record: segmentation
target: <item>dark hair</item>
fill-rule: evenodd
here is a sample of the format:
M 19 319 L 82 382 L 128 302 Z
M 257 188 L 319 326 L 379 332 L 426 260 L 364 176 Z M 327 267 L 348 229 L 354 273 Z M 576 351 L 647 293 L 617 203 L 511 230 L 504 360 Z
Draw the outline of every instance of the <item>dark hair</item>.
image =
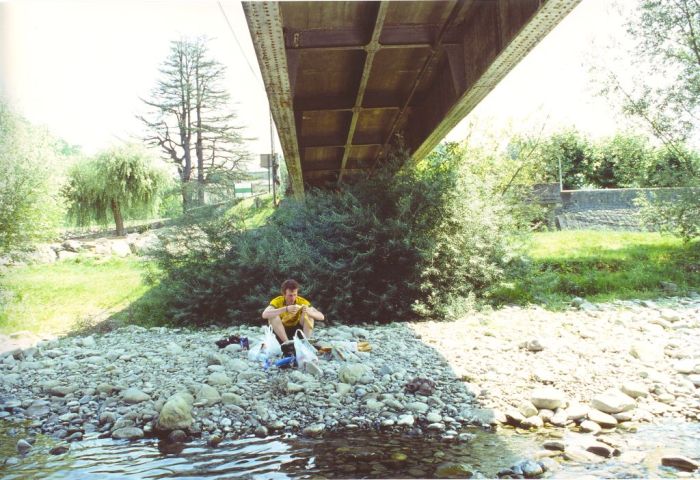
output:
M 281 292 L 283 296 L 287 290 L 298 290 L 300 286 L 298 282 L 296 280 L 292 279 L 287 279 L 282 283 L 281 288 Z

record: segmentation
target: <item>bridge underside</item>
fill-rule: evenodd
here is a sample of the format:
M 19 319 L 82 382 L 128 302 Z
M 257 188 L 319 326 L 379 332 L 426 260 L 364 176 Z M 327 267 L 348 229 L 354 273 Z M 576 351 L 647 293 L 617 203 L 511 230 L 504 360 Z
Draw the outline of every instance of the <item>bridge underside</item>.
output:
M 300 196 L 309 187 L 332 187 L 380 164 L 400 137 L 416 161 L 425 156 L 576 4 L 580 0 L 453 0 L 449 1 L 312 2 L 243 2 L 244 9 L 280 138 L 294 193 Z

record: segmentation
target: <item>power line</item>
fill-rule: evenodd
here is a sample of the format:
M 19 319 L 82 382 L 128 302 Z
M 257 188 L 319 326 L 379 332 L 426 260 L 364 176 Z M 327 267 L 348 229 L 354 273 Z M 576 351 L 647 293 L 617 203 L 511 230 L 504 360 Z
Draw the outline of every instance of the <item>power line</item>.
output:
M 234 29 L 231 24 L 221 3 L 222 2 L 217 2 L 220 10 L 227 24 L 229 29 L 232 34 L 239 49 L 254 78 L 255 78 L 261 82 L 264 90 L 264 83 L 261 77 L 259 77 L 248 58 L 236 34 Z

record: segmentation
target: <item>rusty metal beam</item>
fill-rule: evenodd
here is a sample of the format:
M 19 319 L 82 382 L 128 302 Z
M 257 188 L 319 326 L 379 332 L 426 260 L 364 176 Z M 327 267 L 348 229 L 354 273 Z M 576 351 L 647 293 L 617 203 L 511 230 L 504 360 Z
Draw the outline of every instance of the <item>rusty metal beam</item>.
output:
M 580 0 L 545 0 L 532 18 L 518 33 L 499 54 L 480 78 L 463 93 L 447 112 L 442 119 L 427 137 L 416 149 L 412 155 L 413 161 L 419 160 L 426 156 L 506 75 L 519 61 L 570 12 L 577 6 Z
M 313 139 L 311 140 L 302 141 L 300 145 L 301 148 L 344 148 L 349 145 L 345 143 L 335 142 L 331 139 L 326 141 L 322 139 Z M 351 147 L 371 147 L 382 146 L 382 143 L 362 142 L 364 143 L 354 143 L 348 146 Z
M 382 1 L 379 4 L 370 41 L 365 48 L 366 56 L 357 95 L 355 100 L 355 104 L 352 110 L 352 117 L 342 158 L 338 183 L 341 182 L 345 170 L 357 124 L 369 78 L 374 62 L 376 53 L 379 49 L 379 39 L 382 32 L 388 9 L 388 1 Z
M 301 98 L 295 98 L 294 107 L 295 111 L 308 112 L 341 111 L 351 111 L 355 107 L 354 103 L 343 97 L 324 97 L 319 98 L 311 98 L 307 99 Z M 372 109 L 383 110 L 395 110 L 400 108 L 397 104 L 390 101 L 386 101 L 378 104 L 367 104 L 360 107 L 364 110 Z
M 398 126 L 401 122 L 408 109 L 409 105 L 423 78 L 430 69 L 440 53 L 443 38 L 463 11 L 470 7 L 473 3 L 462 0 L 458 0 L 452 9 L 436 38 L 430 54 L 426 59 L 411 88 L 410 92 L 393 122 L 388 134 L 385 139 L 382 147 L 377 154 L 374 163 L 373 170 L 377 166 L 379 159 L 385 156 L 387 148 Z
M 299 29 L 290 29 L 285 32 L 285 44 L 287 49 L 294 50 L 331 49 L 333 50 L 364 49 L 368 43 L 366 32 L 356 28 L 337 29 L 322 30 L 314 29 L 307 30 Z M 377 43 L 383 48 L 405 48 L 409 45 L 418 45 L 424 47 L 433 45 L 441 25 L 434 24 L 432 25 L 383 25 L 381 32 L 381 43 Z M 446 32 L 444 41 L 455 43 L 459 42 L 458 32 Z M 378 36 L 375 42 L 379 42 L 380 38 Z
M 258 60 L 261 65 L 261 71 L 263 78 L 274 120 L 277 126 L 282 146 L 294 196 L 302 199 L 304 195 L 304 189 L 300 155 L 298 146 L 296 125 L 293 107 L 293 92 L 290 84 L 287 70 L 288 66 L 283 33 L 283 25 L 278 2 L 243 2 L 242 6 L 245 14 Z
M 305 173 L 305 177 L 310 179 L 315 178 L 328 176 L 334 174 L 339 174 L 339 169 L 319 169 L 317 170 L 307 170 Z M 364 169 L 355 168 L 351 169 L 345 169 L 345 173 L 349 175 L 356 174 L 360 174 L 367 171 Z

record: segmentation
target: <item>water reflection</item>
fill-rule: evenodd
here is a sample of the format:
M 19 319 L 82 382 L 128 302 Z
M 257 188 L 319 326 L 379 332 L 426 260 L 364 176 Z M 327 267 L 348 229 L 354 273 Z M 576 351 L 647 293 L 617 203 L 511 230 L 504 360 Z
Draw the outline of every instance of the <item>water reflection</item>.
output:
M 57 456 L 49 455 L 50 441 L 39 439 L 29 455 L 20 459 L 17 465 L 0 467 L 2 479 L 107 479 L 212 478 L 219 479 L 240 478 L 263 479 L 312 478 L 434 478 L 452 475 L 460 477 L 479 476 L 494 477 L 499 470 L 536 455 L 548 434 L 544 433 L 522 435 L 506 431 L 497 434 L 471 429 L 472 437 L 469 441 L 448 441 L 415 436 L 360 432 L 350 435 L 330 435 L 319 439 L 284 437 L 226 439 L 216 448 L 208 447 L 203 440 L 180 445 L 176 448 L 153 439 L 131 442 L 92 438 L 72 445 L 69 453 Z M 583 475 L 611 478 L 647 477 L 651 476 L 676 477 L 677 471 L 659 466 L 650 457 L 661 448 L 672 449 L 691 457 L 700 451 L 700 424 L 679 423 L 662 426 L 645 426 L 635 434 L 610 434 L 624 444 L 623 455 L 594 464 L 582 465 L 560 460 L 562 467 L 547 474 L 557 478 L 574 478 Z M 8 445 L 13 446 L 19 437 L 0 436 L 4 456 L 9 454 Z M 567 443 L 575 442 L 580 435 L 567 432 Z

